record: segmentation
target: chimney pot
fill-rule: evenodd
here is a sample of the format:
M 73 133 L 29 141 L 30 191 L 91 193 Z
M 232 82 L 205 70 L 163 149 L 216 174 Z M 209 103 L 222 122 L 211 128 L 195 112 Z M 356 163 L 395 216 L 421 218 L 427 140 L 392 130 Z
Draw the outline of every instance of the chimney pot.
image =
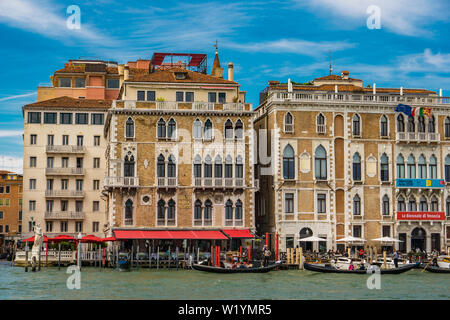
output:
M 233 64 L 231 61 L 229 64 L 228 62 L 228 80 L 230 81 L 234 81 L 233 78 L 234 80 Z
M 124 66 L 124 81 L 128 81 L 129 79 L 129 68 L 128 64 Z

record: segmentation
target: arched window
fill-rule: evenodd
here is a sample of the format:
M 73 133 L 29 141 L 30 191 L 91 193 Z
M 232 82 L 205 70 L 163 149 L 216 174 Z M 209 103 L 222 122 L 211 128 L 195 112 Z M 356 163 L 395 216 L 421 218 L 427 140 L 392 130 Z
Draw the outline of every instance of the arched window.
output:
M 405 130 L 404 118 L 402 114 L 399 114 L 397 117 L 397 131 L 400 132 L 404 132 Z
M 435 117 L 433 116 L 431 116 L 428 121 L 428 132 L 430 133 L 434 133 L 435 131 Z
M 406 211 L 406 207 L 405 200 L 403 196 L 400 196 L 397 201 L 397 211 L 402 212 Z
M 353 199 L 353 214 L 356 215 L 361 215 L 361 200 L 359 196 L 360 195 L 355 195 Z
M 415 159 L 413 155 L 412 154 L 408 157 L 407 168 L 407 175 L 408 179 L 415 179 L 416 177 L 416 170 Z
M 408 211 L 417 211 L 417 206 L 416 201 L 414 197 L 410 197 L 409 199 L 408 206 Z
M 225 220 L 232 220 L 233 218 L 233 204 L 231 200 L 230 199 L 226 201 L 225 208 Z
M 383 114 L 380 120 L 380 136 L 385 137 L 389 136 L 388 135 L 388 120 L 386 116 L 384 115 Z
M 194 128 L 193 132 L 195 140 L 196 139 L 201 139 L 202 137 L 202 124 L 200 120 L 198 119 L 197 118 L 194 122 Z
M 419 158 L 418 165 L 418 175 L 419 179 L 426 179 L 427 177 L 426 168 L 427 170 L 426 160 L 423 154 L 421 154 Z
M 161 154 L 160 154 L 157 159 L 157 177 L 165 177 L 165 157 Z
M 386 154 L 384 153 L 383 153 L 380 159 L 380 175 L 381 181 L 389 181 L 389 160 Z
M 201 223 L 202 217 L 202 202 L 200 200 L 196 200 L 195 202 L 194 211 L 194 220 L 200 221 Z M 195 224 L 195 221 L 194 222 Z
M 231 178 L 233 177 L 232 160 L 231 156 L 229 154 L 226 158 L 225 163 L 225 178 Z
M 445 119 L 444 128 L 444 134 L 446 138 L 449 138 L 450 136 L 450 117 L 448 117 Z
M 291 113 L 287 112 L 284 119 L 285 121 L 285 132 L 288 133 L 292 133 L 293 131 L 293 118 L 291 114 Z
M 212 123 L 210 119 L 208 119 L 205 121 L 204 132 L 204 138 L 207 140 L 211 140 L 212 138 Z
M 236 122 L 235 129 L 235 138 L 238 139 L 242 139 L 243 137 L 243 124 L 241 120 L 239 118 Z
M 134 177 L 134 171 L 135 163 L 134 156 L 132 155 L 126 155 L 124 161 L 124 176 L 127 177 Z
M 212 223 L 212 203 L 208 198 L 205 202 L 204 215 L 204 224 L 207 225 L 211 225 Z
M 397 157 L 397 178 L 400 179 L 404 179 L 405 177 L 405 168 L 404 157 L 400 153 Z
M 425 118 L 423 116 L 419 116 L 418 121 L 418 132 L 423 133 L 424 133 L 426 129 L 425 126 Z
M 134 122 L 132 118 L 131 117 L 127 119 L 126 124 L 126 138 L 134 138 Z
M 130 199 L 128 199 L 125 204 L 125 224 L 128 225 L 133 224 L 133 201 Z
M 450 196 L 448 196 L 446 200 L 446 216 L 449 217 L 450 217 Z
M 215 159 L 214 168 L 214 177 L 217 178 L 222 178 L 223 175 L 222 168 L 223 170 L 222 159 L 220 156 L 220 155 L 217 155 Z
M 352 124 L 353 136 L 360 136 L 360 116 L 357 114 L 356 113 L 353 117 Z
M 295 174 L 294 170 L 295 165 L 294 160 L 294 152 L 293 148 L 289 145 L 288 145 L 284 148 L 283 155 L 283 175 L 284 179 L 295 179 Z
M 197 178 L 201 178 L 202 176 L 201 172 L 202 170 L 201 165 L 202 167 L 201 161 L 201 157 L 198 155 L 196 155 L 194 159 L 194 177 Z
M 231 120 L 228 119 L 225 124 L 225 139 L 233 139 L 233 125 L 231 121 Z
M 176 177 L 176 161 L 174 156 L 172 155 L 170 155 L 168 159 L 167 172 L 167 177 L 171 178 Z
M 325 133 L 325 117 L 320 113 L 319 113 L 316 119 L 317 125 L 317 132 L 320 133 Z
M 410 116 L 408 118 L 408 132 L 414 133 L 415 131 L 415 121 L 414 117 Z
M 436 212 L 439 211 L 439 203 L 437 198 L 435 197 L 437 196 L 433 196 L 431 199 L 431 210 L 432 212 Z
M 446 182 L 450 182 L 450 154 L 446 156 L 445 161 L 445 180 Z
M 422 212 L 428 211 L 428 205 L 427 200 L 423 195 L 420 199 L 419 206 L 419 211 L 424 211 Z
M 175 221 L 176 209 L 176 204 L 174 200 L 172 199 L 171 198 L 168 202 L 167 217 L 167 224 L 170 225 L 174 225 Z
M 158 134 L 158 138 L 165 138 L 166 136 L 166 126 L 165 122 L 161 117 L 158 122 L 158 130 L 157 128 Z
M 361 181 L 361 158 L 359 154 L 360 153 L 355 153 L 353 157 L 353 180 L 356 181 Z
M 327 178 L 327 161 L 326 157 L 327 157 L 325 148 L 321 145 L 320 145 L 316 148 L 315 153 L 315 178 L 318 180 L 326 180 Z
M 161 199 L 161 200 L 158 201 L 157 206 L 157 213 L 158 225 L 164 225 L 165 223 L 165 201 Z
M 390 215 L 389 204 L 389 197 L 386 195 L 384 195 L 382 199 L 382 214 L 386 216 L 386 215 Z
M 243 214 L 243 208 L 241 200 L 238 199 L 236 202 L 235 209 L 235 220 L 242 220 Z
M 437 160 L 435 156 L 433 155 L 430 156 L 429 165 L 429 178 L 432 179 L 437 179 Z
M 208 154 L 205 159 L 204 168 L 204 177 L 207 178 L 211 178 L 212 176 L 212 160 L 210 156 Z
M 176 123 L 174 119 L 172 118 L 171 118 L 168 123 L 168 138 L 173 139 L 175 139 L 177 135 L 176 128 Z
M 236 178 L 243 178 L 243 163 L 242 158 L 239 154 L 236 159 L 235 170 L 235 174 Z

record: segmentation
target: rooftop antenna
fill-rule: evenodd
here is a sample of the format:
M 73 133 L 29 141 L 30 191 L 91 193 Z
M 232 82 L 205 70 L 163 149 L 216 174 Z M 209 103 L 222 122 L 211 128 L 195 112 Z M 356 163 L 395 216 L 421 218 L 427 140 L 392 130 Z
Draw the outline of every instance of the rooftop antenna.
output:
M 333 71 L 332 66 L 332 51 L 331 50 L 329 51 L 330 57 L 330 65 L 329 70 L 331 76 L 332 74 L 332 69 Z
M 216 38 L 216 42 L 215 45 L 212 46 L 216 48 L 216 52 L 214 53 L 218 54 L 218 42 Z

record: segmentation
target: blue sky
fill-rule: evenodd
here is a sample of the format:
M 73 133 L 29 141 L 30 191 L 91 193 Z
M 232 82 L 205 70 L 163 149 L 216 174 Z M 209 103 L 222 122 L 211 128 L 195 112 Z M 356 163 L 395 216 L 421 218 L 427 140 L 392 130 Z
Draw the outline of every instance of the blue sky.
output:
M 410 87 L 434 90 L 444 89 L 444 95 L 450 95 L 450 21 L 448 0 L 349 0 L 223 1 L 137 1 L 101 0 L 93 1 L 75 0 L 67 1 L 45 0 L 0 0 L 0 31 L 2 42 L 0 57 L 3 61 L 0 85 L 0 167 L 21 167 L 23 122 L 21 106 L 36 100 L 36 87 L 41 83 L 48 83 L 50 75 L 68 60 L 86 57 L 115 60 L 122 63 L 139 58 L 150 58 L 155 51 L 199 52 L 208 54 L 209 67 L 213 63 L 214 45 L 217 38 L 222 67 L 232 60 L 235 67 L 235 78 L 248 93 L 247 100 L 257 106 L 259 93 L 266 85 L 268 80 L 293 81 L 303 82 L 328 74 L 329 50 L 333 50 L 333 70 L 338 74 L 342 70 L 349 70 L 352 77 L 363 79 L 366 85 L 376 82 L 378 87 Z M 70 15 L 66 12 L 69 5 L 78 5 L 81 11 L 81 30 L 68 29 L 65 22 Z M 369 16 L 367 10 L 373 4 L 380 8 L 381 29 L 369 29 L 366 22 Z

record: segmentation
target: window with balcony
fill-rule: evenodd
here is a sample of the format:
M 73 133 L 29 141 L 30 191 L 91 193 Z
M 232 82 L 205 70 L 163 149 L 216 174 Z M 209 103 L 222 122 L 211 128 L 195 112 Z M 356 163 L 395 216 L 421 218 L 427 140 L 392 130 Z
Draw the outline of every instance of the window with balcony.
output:
M 172 199 L 171 198 L 168 202 L 167 214 L 167 218 L 166 225 L 175 225 L 176 208 L 176 204 L 174 200 Z
M 397 211 L 401 212 L 406 211 L 406 207 L 405 200 L 403 196 L 400 196 L 397 201 Z
M 388 120 L 386 116 L 384 115 L 383 115 L 380 120 L 380 136 L 383 137 L 387 137 L 388 135 Z
M 359 154 L 360 153 L 355 153 L 353 157 L 353 180 L 356 181 L 361 181 L 361 158 Z
M 233 204 L 231 200 L 230 199 L 226 201 L 225 208 L 225 224 L 228 225 L 230 224 L 230 220 L 232 225 L 233 215 Z
M 408 179 L 416 179 L 416 170 L 415 159 L 413 155 L 412 154 L 408 157 L 407 168 L 407 175 Z
M 60 124 L 72 124 L 72 113 L 60 113 Z
M 397 178 L 400 179 L 404 179 L 405 177 L 405 167 L 404 158 L 400 153 L 397 157 L 397 161 L 396 165 L 397 169 Z
M 170 155 L 168 159 L 167 170 L 167 177 L 172 178 L 176 177 L 176 161 L 174 155 Z
M 69 136 L 67 135 L 63 135 L 62 138 L 62 145 L 68 145 L 69 143 Z
M 428 205 L 427 200 L 426 198 L 422 196 L 420 199 L 419 206 L 419 211 L 426 212 L 424 211 L 428 211 Z
M 194 100 L 194 92 L 185 92 L 185 101 L 188 102 L 193 102 Z
M 202 161 L 200 156 L 198 155 L 196 155 L 194 159 L 194 177 L 197 178 L 201 178 L 202 176 Z
M 201 139 L 202 137 L 202 122 L 198 119 L 197 118 L 194 122 L 194 126 L 193 131 L 194 139 Z
M 241 201 L 241 200 L 238 199 L 236 202 L 235 207 L 235 223 L 239 221 L 242 221 L 243 215 L 243 205 Z
M 157 159 L 157 177 L 165 177 L 165 157 L 161 154 L 160 154 Z
M 284 149 L 283 154 L 283 178 L 291 180 L 295 179 L 295 166 L 294 151 L 292 147 L 288 144 Z
M 231 178 L 233 177 L 232 160 L 231 156 L 229 154 L 226 158 L 225 163 L 225 178 Z
M 405 130 L 404 118 L 402 114 L 399 114 L 397 117 L 397 132 L 404 132 Z
M 166 138 L 166 125 L 165 121 L 161 118 L 160 118 L 157 125 L 157 134 L 158 138 L 162 139 Z
M 60 232 L 67 232 L 68 230 L 68 223 L 67 221 L 63 221 L 61 222 L 60 223 Z
M 417 211 L 417 206 L 416 201 L 414 197 L 410 197 L 408 204 L 408 211 Z
M 408 118 L 408 132 L 410 133 L 414 133 L 415 131 L 415 121 L 414 117 L 410 116 Z
M 355 195 L 353 199 L 353 215 L 359 216 L 360 214 L 361 216 L 361 200 L 359 196 L 360 195 Z
M 213 127 L 212 123 L 210 119 L 208 119 L 205 121 L 204 130 L 204 139 L 207 140 L 211 140 L 212 138 Z
M 81 157 L 77 157 L 76 160 L 76 168 L 83 168 L 83 158 Z M 99 159 L 98 157 L 97 159 Z
M 78 232 L 83 232 L 83 222 L 81 221 L 76 221 L 75 224 L 75 231 Z
M 435 121 L 435 117 L 433 116 L 431 116 L 428 121 L 428 132 L 431 133 L 435 133 L 435 128 L 436 124 Z
M 54 200 L 46 200 L 46 211 L 49 212 L 53 212 L 54 202 Z
M 196 200 L 195 202 L 194 209 L 194 225 L 201 225 L 202 221 L 202 203 L 200 200 Z
M 47 190 L 53 190 L 53 184 L 54 180 L 52 179 L 47 179 L 46 191 Z
M 176 139 L 177 135 L 176 123 L 174 119 L 172 118 L 171 118 L 168 123 L 168 138 L 173 140 Z
M 165 225 L 165 201 L 161 199 L 161 200 L 158 201 L 157 208 L 157 224 L 160 225 Z
M 46 224 L 46 232 L 52 232 L 53 230 L 53 222 L 51 221 L 47 221 Z
M 325 116 L 324 118 L 323 114 L 319 113 L 316 119 L 316 129 L 317 133 L 321 134 L 325 133 Z
M 435 156 L 433 155 L 430 156 L 429 165 L 429 178 L 432 179 L 437 179 L 437 160 Z
M 204 177 L 207 178 L 211 178 L 212 176 L 212 160 L 210 156 L 208 154 L 205 159 L 204 166 Z
M 204 225 L 212 225 L 212 203 L 208 198 L 205 202 L 204 215 Z
M 44 123 L 47 124 L 56 124 L 57 122 L 57 113 L 51 112 L 53 113 L 48 112 L 44 112 Z
M 82 191 L 83 189 L 83 180 L 81 180 L 77 179 L 76 182 L 76 190 L 78 191 Z
M 133 210 L 134 212 L 133 201 L 130 199 L 128 199 L 125 203 L 125 207 L 124 224 L 127 225 L 133 225 Z
M 389 197 L 386 195 L 384 195 L 382 199 L 382 214 L 383 216 L 387 216 L 390 215 L 389 201 Z
M 184 100 L 184 92 L 176 92 L 176 101 L 179 102 L 183 102 Z
M 61 211 L 64 212 L 68 211 L 68 200 L 61 200 L 60 203 Z
M 82 135 L 78 135 L 77 138 L 77 146 L 83 146 L 83 142 L 84 138 Z
M 49 146 L 53 146 L 54 144 L 54 135 L 48 135 L 47 138 L 47 145 Z
M 291 114 L 291 113 L 287 112 L 284 118 L 285 123 L 284 124 L 284 129 L 285 133 L 293 133 L 293 118 Z
M 145 91 L 137 91 L 137 101 L 145 101 Z
M 83 212 L 83 201 L 77 200 L 75 203 L 75 211 L 78 212 Z
M 225 124 L 225 139 L 233 139 L 233 125 L 230 119 L 228 119 Z
M 68 179 L 61 179 L 61 190 L 67 190 L 68 188 Z
M 147 91 L 146 94 L 146 100 L 149 101 L 155 101 L 156 99 L 156 92 L 154 91 Z
M 239 179 L 242 178 L 243 178 L 243 163 L 242 158 L 239 154 L 236 159 L 235 168 L 235 177 Z
M 292 193 L 285 193 L 284 208 L 284 212 L 288 214 L 290 214 L 294 213 L 294 194 Z
M 448 154 L 445 159 L 445 180 L 446 182 L 450 182 L 450 154 Z
M 315 179 L 318 180 L 326 180 L 327 178 L 327 157 L 325 148 L 321 145 L 320 145 L 316 148 L 315 153 Z
M 426 160 L 423 154 L 421 154 L 419 158 L 418 165 L 418 175 L 419 179 L 426 179 L 427 177 L 427 167 Z
M 361 134 L 361 129 L 360 131 L 361 125 L 360 116 L 357 114 L 356 113 L 353 117 L 352 124 L 352 130 L 353 136 L 359 137 Z
M 220 155 L 217 155 L 214 162 L 214 177 L 217 178 L 222 178 L 223 174 L 223 170 L 222 157 L 221 159 Z
M 236 122 L 235 127 L 235 139 L 243 139 L 243 124 L 241 120 L 239 118 Z
M 450 117 L 448 117 L 445 119 L 444 126 L 444 132 L 445 138 L 450 138 Z
M 214 103 L 218 100 L 215 99 L 217 99 L 217 95 L 216 92 L 208 92 L 208 102 L 213 103 Z
M 129 117 L 126 122 L 126 138 L 134 138 L 134 122 L 132 118 L 130 117 Z
M 421 133 L 425 133 L 426 131 L 425 122 L 425 118 L 423 116 L 419 116 L 418 121 L 418 132 Z
M 135 163 L 134 156 L 132 155 L 126 155 L 124 161 L 124 177 L 134 177 Z
M 218 102 L 224 104 L 222 103 L 226 103 L 226 93 L 222 92 L 218 93 Z

